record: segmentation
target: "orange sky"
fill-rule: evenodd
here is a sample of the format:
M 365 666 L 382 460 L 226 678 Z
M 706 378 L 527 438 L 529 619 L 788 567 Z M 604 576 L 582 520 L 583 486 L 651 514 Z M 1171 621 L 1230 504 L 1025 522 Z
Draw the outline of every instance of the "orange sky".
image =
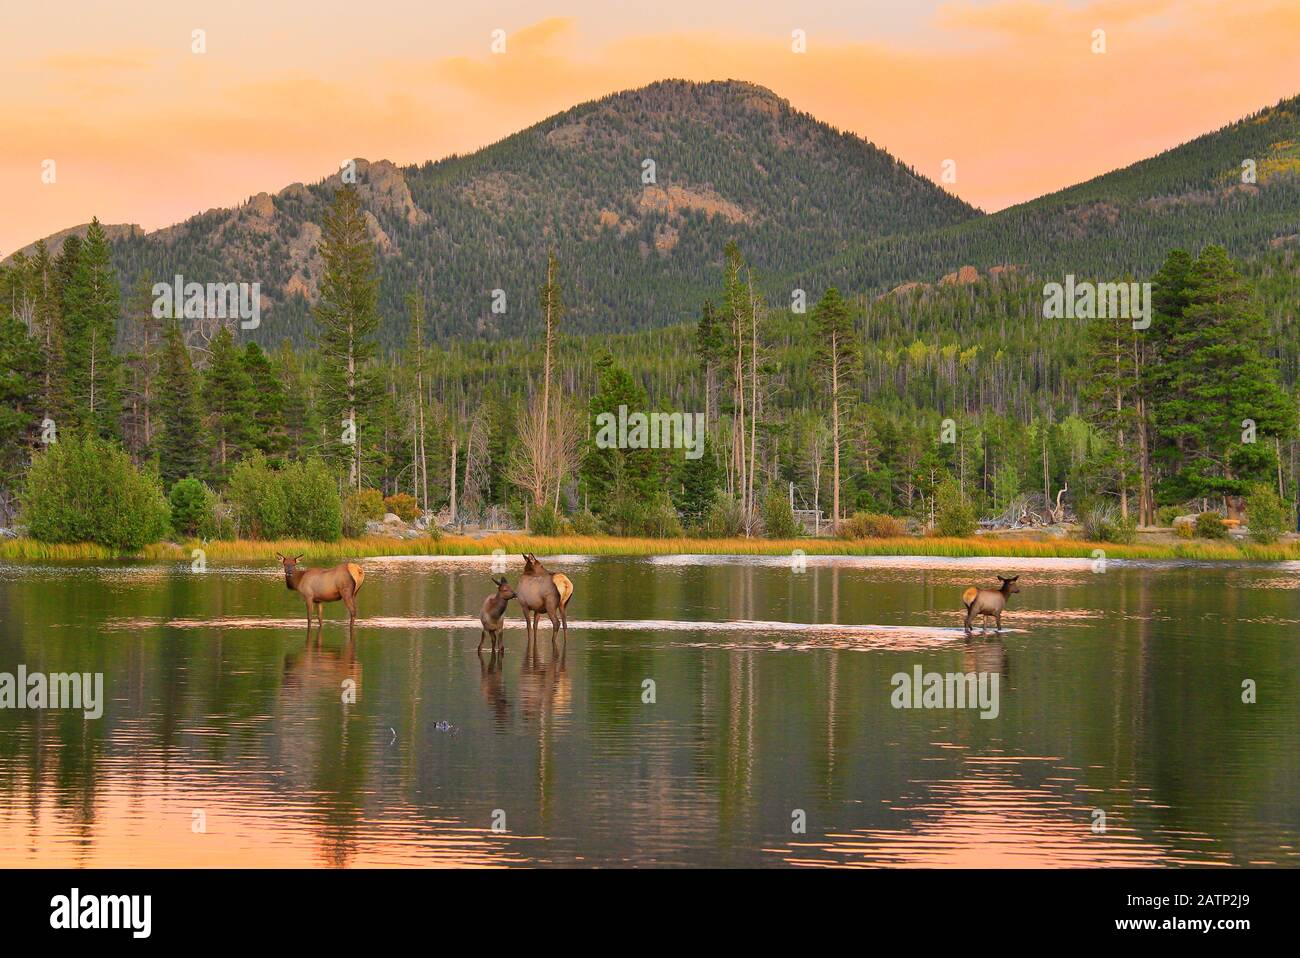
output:
M 575 103 L 666 77 L 748 80 L 768 86 L 802 110 L 862 135 L 938 181 L 944 159 L 956 160 L 957 180 L 947 188 L 990 211 L 1151 155 L 1300 91 L 1300 2 L 1296 0 L 939 0 L 787 3 L 578 0 L 552 8 L 531 0 L 511 0 L 442 11 L 422 0 L 395 0 L 368 8 L 340 0 L 275 4 L 235 0 L 199 14 L 169 0 L 108 4 L 19 4 L 6 12 L 0 52 L 0 257 L 38 237 L 91 218 L 159 228 L 211 207 L 237 204 L 257 192 L 322 178 L 351 156 L 411 163 L 477 148 Z M 807 32 L 807 53 L 791 52 L 793 29 Z M 506 31 L 506 52 L 490 53 L 491 32 Z M 1106 30 L 1106 53 L 1092 53 L 1093 30 Z M 205 30 L 206 53 L 191 52 L 194 29 Z M 55 160 L 55 183 L 42 183 L 42 162 Z

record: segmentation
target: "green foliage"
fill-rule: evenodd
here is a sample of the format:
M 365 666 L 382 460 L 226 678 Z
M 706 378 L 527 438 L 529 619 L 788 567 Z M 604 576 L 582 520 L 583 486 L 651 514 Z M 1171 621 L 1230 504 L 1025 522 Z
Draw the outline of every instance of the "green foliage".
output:
M 51 543 L 93 542 L 118 551 L 134 551 L 161 538 L 167 533 L 170 511 L 157 477 L 136 469 L 125 452 L 116 443 L 89 436 L 83 439 L 73 435 L 52 444 L 33 458 L 22 493 L 22 513 L 32 538 Z
M 790 504 L 787 491 L 776 485 L 770 485 L 762 499 L 762 513 L 764 532 L 768 538 L 779 539 L 787 539 L 801 536 L 805 533 L 802 525 L 797 522 Z
M 583 510 L 571 515 L 571 522 L 574 534 L 582 536 L 596 536 L 602 534 L 603 528 L 598 518 L 589 511 Z
M 1120 510 L 1111 502 L 1097 500 L 1083 505 L 1080 509 L 1080 516 L 1083 538 L 1089 541 L 1100 542 L 1130 544 L 1135 541 L 1137 532 L 1136 520 L 1131 516 L 1124 518 Z
M 1156 512 L 1156 521 L 1157 525 L 1165 527 L 1171 527 L 1176 517 L 1185 514 L 1185 510 L 1182 506 L 1176 505 L 1160 506 Z
M 342 511 L 337 479 L 321 459 L 289 462 L 279 473 L 288 510 L 288 533 L 290 537 L 329 542 L 339 539 L 342 533 Z
M 197 380 L 188 351 L 182 339 L 178 322 L 174 321 L 167 326 L 165 348 L 161 364 L 160 407 L 162 422 L 161 435 L 158 441 L 160 475 L 165 484 L 169 485 L 185 477 L 198 475 L 205 466 L 204 442 L 197 390 Z
M 209 537 L 214 534 L 215 524 L 214 514 L 217 501 L 215 493 L 203 482 L 190 476 L 175 483 L 168 496 L 172 530 L 176 535 L 188 538 Z
M 234 465 L 226 490 L 226 497 L 232 508 L 239 537 L 253 539 L 280 539 L 290 535 L 289 505 L 281 475 L 274 470 L 259 453 Z
M 1290 505 L 1282 500 L 1271 483 L 1254 483 L 1249 488 L 1246 503 L 1248 529 L 1252 539 L 1262 544 L 1271 544 L 1277 542 L 1282 536 L 1293 528 L 1294 512 Z
M 889 515 L 860 512 L 840 522 L 838 534 L 842 539 L 895 538 L 907 535 L 907 526 L 903 520 Z
M 698 529 L 698 534 L 705 538 L 730 538 L 740 535 L 744 528 L 744 519 L 740 504 L 723 490 L 719 490 Z
M 353 491 L 343 500 L 342 510 L 343 534 L 350 538 L 358 537 L 364 535 L 367 522 L 382 520 L 385 510 L 384 497 L 380 490 L 367 488 Z
M 973 506 L 963 497 L 956 481 L 951 478 L 945 478 L 937 486 L 935 492 L 935 512 L 934 535 L 948 537 L 964 537 L 973 535 L 977 528 L 977 520 Z
M 529 519 L 530 523 L 530 532 L 535 535 L 542 536 L 552 536 L 560 534 L 561 528 L 561 517 L 551 505 L 546 504 L 531 511 Z
M 1220 513 L 1208 511 L 1199 514 L 1196 519 L 1195 526 L 1195 534 L 1199 537 L 1209 539 L 1227 539 L 1228 531 L 1224 525 Z

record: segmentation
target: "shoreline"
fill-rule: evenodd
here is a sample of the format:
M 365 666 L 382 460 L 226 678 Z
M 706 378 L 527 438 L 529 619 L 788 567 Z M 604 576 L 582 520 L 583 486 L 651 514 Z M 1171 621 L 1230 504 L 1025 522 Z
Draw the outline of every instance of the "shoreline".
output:
M 454 535 L 400 539 L 378 536 L 332 542 L 237 540 L 154 543 L 134 552 L 120 552 L 93 543 L 51 544 L 23 538 L 0 540 L 0 561 L 15 562 L 154 560 L 191 561 L 199 548 L 207 562 L 275 560 L 275 552 L 305 554 L 308 561 L 355 558 L 420 558 L 492 556 L 496 549 L 511 557 L 527 552 L 545 555 L 649 557 L 660 556 L 736 556 L 792 559 L 801 551 L 808 565 L 816 565 L 824 556 L 968 560 L 1005 558 L 1014 559 L 1141 561 L 1277 562 L 1300 561 L 1300 541 L 1292 540 L 1270 545 L 1189 539 L 1173 544 L 1120 544 L 1056 538 L 1039 540 L 974 538 L 803 539 L 783 540 L 753 539 L 629 538 L 606 536 L 539 536 L 505 533 L 477 538 Z

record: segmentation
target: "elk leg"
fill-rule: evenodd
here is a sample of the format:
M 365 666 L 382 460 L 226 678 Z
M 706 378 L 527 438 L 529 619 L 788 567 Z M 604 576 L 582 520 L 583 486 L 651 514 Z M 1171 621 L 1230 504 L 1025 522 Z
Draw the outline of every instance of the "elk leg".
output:
M 306 599 L 307 619 L 307 627 L 309 638 L 311 628 L 313 613 L 313 603 L 311 599 Z
M 556 637 L 560 627 L 559 618 L 555 611 L 548 609 L 547 613 L 552 625 L 551 641 L 554 649 Z
M 342 597 L 348 609 L 351 623 L 355 623 L 356 615 L 356 606 L 354 593 L 349 592 L 343 592 Z
M 481 652 L 482 647 L 483 639 L 486 633 L 482 628 L 480 631 L 480 639 L 476 651 Z M 493 647 L 495 647 L 495 639 L 493 642 Z
M 967 608 L 967 611 L 964 622 L 964 631 L 969 636 L 972 631 L 972 622 L 974 613 L 973 606 Z
M 1002 633 L 1001 616 L 1001 610 L 996 615 L 996 633 Z

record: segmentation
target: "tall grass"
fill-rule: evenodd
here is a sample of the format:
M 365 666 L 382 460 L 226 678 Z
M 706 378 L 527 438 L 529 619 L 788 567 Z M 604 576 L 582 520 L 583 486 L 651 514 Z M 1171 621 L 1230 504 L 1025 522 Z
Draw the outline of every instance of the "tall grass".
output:
M 203 548 L 208 561 L 274 561 L 276 552 L 293 555 L 302 553 L 309 562 L 373 556 L 449 556 L 491 554 L 497 548 L 512 556 L 520 553 L 646 556 L 676 554 L 789 556 L 797 549 L 808 555 L 1064 558 L 1089 558 L 1100 548 L 1108 559 L 1176 559 L 1225 561 L 1240 560 L 1273 561 L 1300 559 L 1300 541 L 1268 545 L 1192 541 L 1173 544 L 1117 544 L 1055 539 L 1038 541 L 973 538 L 798 539 L 784 540 L 753 539 L 627 538 L 604 536 L 539 536 L 503 534 L 478 538 L 444 535 L 437 539 L 426 537 L 404 540 L 376 536 L 330 542 L 241 540 L 152 544 L 129 556 L 95 544 L 47 544 L 28 539 L 0 540 L 0 561 L 102 561 L 123 558 L 162 560 L 189 560 L 193 548 Z

